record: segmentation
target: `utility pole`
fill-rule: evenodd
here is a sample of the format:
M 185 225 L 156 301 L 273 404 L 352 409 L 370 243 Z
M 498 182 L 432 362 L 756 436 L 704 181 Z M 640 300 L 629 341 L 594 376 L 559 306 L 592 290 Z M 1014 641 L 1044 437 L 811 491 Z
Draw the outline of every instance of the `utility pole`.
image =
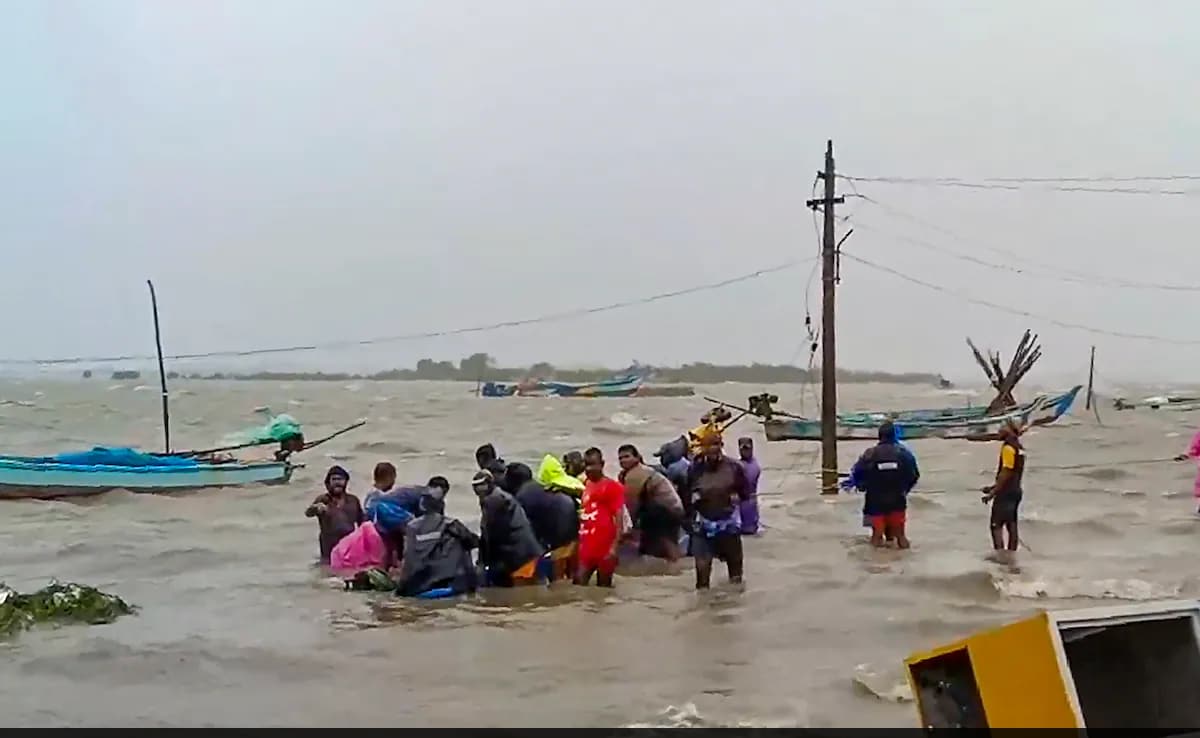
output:
M 1091 409 L 1094 397 L 1093 390 L 1095 355 L 1095 346 L 1091 346 L 1087 389 L 1085 399 L 1085 410 Z
M 836 179 L 832 139 L 827 144 L 824 171 L 817 174 L 825 181 L 824 198 L 817 200 L 810 200 L 805 204 L 812 209 L 820 209 L 824 216 L 824 225 L 822 255 L 822 275 L 823 289 L 821 338 L 822 342 L 822 397 L 821 416 L 822 438 L 822 494 L 836 494 L 838 490 L 837 417 L 836 362 L 835 333 L 835 301 L 836 285 L 839 280 L 837 258 L 838 243 L 836 239 L 834 210 L 835 205 L 844 203 L 844 198 L 835 196 Z

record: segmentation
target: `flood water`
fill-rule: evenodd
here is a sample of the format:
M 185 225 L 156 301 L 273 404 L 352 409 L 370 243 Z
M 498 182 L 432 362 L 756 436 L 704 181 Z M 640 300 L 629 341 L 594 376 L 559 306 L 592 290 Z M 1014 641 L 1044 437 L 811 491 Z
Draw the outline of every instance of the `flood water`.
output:
M 468 485 L 476 445 L 493 440 L 506 459 L 535 463 L 542 454 L 599 445 L 613 461 L 618 444 L 633 441 L 647 454 L 694 422 L 708 406 L 700 397 L 620 400 L 481 400 L 465 384 L 178 382 L 173 405 L 175 447 L 201 447 L 254 422 L 258 405 L 297 416 L 311 439 L 364 417 L 370 425 L 312 451 L 290 486 L 216 490 L 166 497 L 117 492 L 85 502 L 0 502 L 0 579 L 21 590 L 41 587 L 50 577 L 90 584 L 122 596 L 141 610 L 110 625 L 31 630 L 0 644 L 0 721 L 15 726 L 908 726 L 916 723 L 914 706 L 903 698 L 902 659 L 910 653 L 1043 609 L 1197 594 L 1197 520 L 1191 494 L 1195 468 L 1183 462 L 1125 463 L 1170 457 L 1184 448 L 1200 415 L 1101 409 L 1102 426 L 1080 406 L 1058 426 L 1029 432 L 1022 531 L 1028 544 L 1013 567 L 989 562 L 988 513 L 976 491 L 994 476 L 995 445 L 936 440 L 913 442 L 924 476 L 910 503 L 911 551 L 875 551 L 865 544 L 860 495 L 819 496 L 816 444 L 765 444 L 760 429 L 745 420 L 729 434 L 755 436 L 765 470 L 760 488 L 766 534 L 748 541 L 745 591 L 728 588 L 718 564 L 713 592 L 695 594 L 690 569 L 619 576 L 613 592 L 567 585 L 488 593 L 463 602 L 401 602 L 387 595 L 343 592 L 315 568 L 317 526 L 303 515 L 329 463 L 350 468 L 352 491 L 364 496 L 376 461 L 396 462 L 403 483 L 443 473 L 453 481 L 448 510 L 476 528 L 479 510 Z M 0 436 L 6 453 L 43 454 L 107 443 L 156 448 L 161 441 L 157 390 L 93 379 L 87 382 L 0 383 Z M 962 399 L 923 387 L 852 385 L 840 389 L 843 409 L 955 405 Z M 761 388 L 725 384 L 700 391 L 737 402 Z M 775 387 L 783 408 L 799 408 L 800 387 Z M 843 469 L 866 446 L 841 443 Z

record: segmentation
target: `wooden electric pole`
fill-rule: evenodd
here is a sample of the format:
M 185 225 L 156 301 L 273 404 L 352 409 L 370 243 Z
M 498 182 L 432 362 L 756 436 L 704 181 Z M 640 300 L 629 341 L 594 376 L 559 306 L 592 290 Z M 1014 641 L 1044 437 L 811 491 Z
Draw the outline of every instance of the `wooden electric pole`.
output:
M 844 198 L 835 196 L 836 179 L 832 140 L 827 143 L 824 171 L 817 174 L 825 183 L 824 198 L 807 202 L 808 208 L 821 210 L 824 216 L 824 226 L 822 252 L 822 275 L 823 289 L 821 338 L 822 344 L 822 397 L 821 416 L 822 438 L 822 494 L 836 494 L 838 489 L 837 417 L 836 359 L 835 338 L 835 295 L 838 278 L 837 251 L 838 243 L 836 239 L 834 210 L 836 205 L 844 203 Z
M 1093 390 L 1095 355 L 1095 346 L 1091 346 L 1091 350 L 1089 366 L 1088 381 L 1085 399 L 1085 410 L 1091 409 L 1094 397 Z

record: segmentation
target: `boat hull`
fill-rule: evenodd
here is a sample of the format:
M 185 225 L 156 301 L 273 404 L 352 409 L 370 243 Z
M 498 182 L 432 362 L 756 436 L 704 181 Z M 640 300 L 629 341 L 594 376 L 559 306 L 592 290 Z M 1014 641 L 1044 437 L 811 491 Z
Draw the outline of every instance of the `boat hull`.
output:
M 255 484 L 283 484 L 289 481 L 294 467 L 287 463 L 276 462 L 213 464 L 173 467 L 141 467 L 85 466 L 46 462 L 41 460 L 18 457 L 0 457 L 0 499 L 49 499 L 93 496 L 117 489 L 123 489 L 136 493 L 169 493 L 207 488 L 241 486 Z
M 973 419 L 954 419 L 942 421 L 893 421 L 904 441 L 932 438 L 983 441 L 994 440 L 999 437 L 1000 428 L 1006 422 L 1013 420 L 1025 425 L 1039 426 L 1051 424 L 1069 410 L 1081 388 L 1076 387 L 1063 394 L 1049 398 L 1043 398 L 1031 405 L 1005 413 Z M 820 441 L 822 436 L 821 420 L 797 418 L 774 418 L 763 423 L 767 441 L 785 441 L 789 440 Z M 876 441 L 882 418 L 877 422 L 849 423 L 839 422 L 836 431 L 838 440 Z
M 893 411 L 872 411 L 857 413 L 839 414 L 839 422 L 852 425 L 864 424 L 875 426 L 888 418 L 896 422 L 933 422 L 964 421 L 987 417 L 987 406 L 974 406 Z M 1069 407 L 1083 387 L 1077 386 L 1063 392 L 1049 397 L 1042 395 L 1029 402 L 1014 409 L 1023 410 L 1034 407 L 1041 403 L 1052 405 L 1065 401 L 1069 397 Z
M 570 397 L 589 398 L 610 397 L 629 397 L 637 395 L 643 388 L 645 378 L 638 376 L 627 376 L 594 383 L 572 383 L 540 381 L 523 385 L 514 385 L 494 383 L 488 383 L 480 390 L 483 397 Z

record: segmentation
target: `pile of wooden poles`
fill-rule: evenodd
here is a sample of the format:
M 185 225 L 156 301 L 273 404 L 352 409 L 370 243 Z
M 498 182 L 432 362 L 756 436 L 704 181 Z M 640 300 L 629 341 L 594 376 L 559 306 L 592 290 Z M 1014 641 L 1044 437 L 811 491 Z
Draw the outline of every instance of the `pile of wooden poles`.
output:
M 1041 349 L 1037 336 L 1026 329 L 1006 369 L 1002 363 L 999 352 L 989 351 L 986 358 L 968 336 L 967 341 L 977 362 L 983 370 L 997 394 L 986 410 L 989 414 L 1006 410 L 1018 405 L 1012 393 L 1021 379 L 1026 375 L 1041 356 Z

